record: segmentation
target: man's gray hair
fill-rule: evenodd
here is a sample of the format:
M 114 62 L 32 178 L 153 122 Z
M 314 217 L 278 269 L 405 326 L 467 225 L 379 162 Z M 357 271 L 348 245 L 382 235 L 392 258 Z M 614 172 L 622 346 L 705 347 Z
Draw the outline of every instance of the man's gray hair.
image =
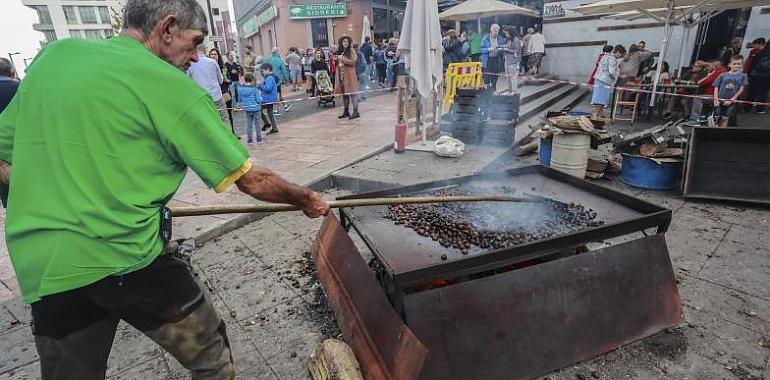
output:
M 128 0 L 125 5 L 123 17 L 125 27 L 140 30 L 147 35 L 151 34 L 152 30 L 160 20 L 169 15 L 174 15 L 177 19 L 181 30 L 193 29 L 202 31 L 204 34 L 208 34 L 207 16 L 202 7 L 194 0 Z
M 4 58 L 0 58 L 0 76 L 13 77 L 14 75 L 14 69 L 12 64 L 9 60 Z

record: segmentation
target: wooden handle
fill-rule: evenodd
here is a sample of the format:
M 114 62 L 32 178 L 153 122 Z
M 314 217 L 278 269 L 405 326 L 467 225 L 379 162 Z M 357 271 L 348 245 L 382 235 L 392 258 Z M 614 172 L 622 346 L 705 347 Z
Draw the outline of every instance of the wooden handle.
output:
M 442 203 L 453 202 L 476 202 L 483 201 L 506 202 L 534 202 L 540 200 L 532 198 L 525 198 L 497 195 L 472 196 L 430 196 L 383 198 L 372 198 L 341 200 L 328 201 L 331 208 L 404 204 Z M 194 216 L 239 213 L 273 212 L 294 211 L 300 211 L 299 207 L 287 204 L 236 204 L 232 205 L 199 206 L 171 208 L 171 217 Z

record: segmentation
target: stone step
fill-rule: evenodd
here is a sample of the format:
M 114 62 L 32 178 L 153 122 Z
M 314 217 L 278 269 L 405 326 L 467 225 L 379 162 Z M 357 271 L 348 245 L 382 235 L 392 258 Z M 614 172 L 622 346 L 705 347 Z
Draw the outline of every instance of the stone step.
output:
M 519 112 L 519 120 L 525 120 L 540 113 L 540 112 L 549 108 L 560 101 L 568 95 L 577 90 L 577 88 L 572 86 L 558 85 L 548 88 L 548 91 L 544 91 L 535 98 L 523 103 Z

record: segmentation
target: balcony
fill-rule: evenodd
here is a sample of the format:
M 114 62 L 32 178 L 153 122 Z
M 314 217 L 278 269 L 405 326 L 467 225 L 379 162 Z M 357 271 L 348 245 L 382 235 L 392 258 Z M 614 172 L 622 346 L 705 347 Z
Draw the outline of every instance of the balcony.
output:
M 51 24 L 34 23 L 33 25 L 33 29 L 37 31 L 43 31 L 50 30 L 54 30 L 54 26 Z

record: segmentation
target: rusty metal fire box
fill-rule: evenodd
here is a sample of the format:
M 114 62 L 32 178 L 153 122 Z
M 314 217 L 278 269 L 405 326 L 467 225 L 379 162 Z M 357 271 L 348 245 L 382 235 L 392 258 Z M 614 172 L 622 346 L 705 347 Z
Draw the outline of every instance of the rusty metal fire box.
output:
M 671 220 L 671 211 L 616 191 L 540 166 L 534 166 L 501 172 L 467 176 L 347 197 L 352 198 L 404 196 L 452 186 L 504 186 L 517 189 L 518 195 L 528 194 L 563 202 L 578 202 L 598 212 L 605 224 L 503 249 L 474 249 L 464 255 L 383 218 L 386 207 L 360 207 L 340 210 L 341 223 L 332 215 L 325 220 L 313 250 L 319 274 L 346 339 L 354 349 L 367 379 L 530 379 L 599 355 L 682 322 L 682 308 L 664 235 Z M 346 232 L 351 226 L 360 236 L 382 269 L 373 272 Z M 594 248 L 578 254 L 575 250 L 588 244 Z M 451 279 L 448 286 L 426 286 Z M 600 249 L 598 242 L 612 242 Z

